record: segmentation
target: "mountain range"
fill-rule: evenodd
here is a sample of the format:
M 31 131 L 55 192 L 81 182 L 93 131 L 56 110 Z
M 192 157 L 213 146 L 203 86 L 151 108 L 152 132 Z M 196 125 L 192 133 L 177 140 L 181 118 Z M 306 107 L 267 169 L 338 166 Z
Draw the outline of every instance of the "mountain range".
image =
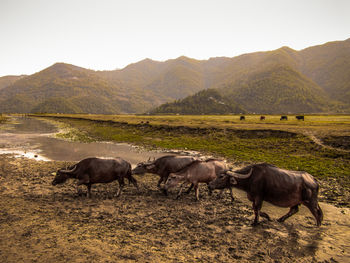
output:
M 231 58 L 219 57 L 202 60 L 192 59 L 184 56 L 162 62 L 147 59 L 131 64 L 120 70 L 104 71 L 95 71 L 63 63 L 57 63 L 41 71 L 31 75 L 11 76 L 0 77 L 0 112 L 15 112 L 22 113 L 37 112 L 60 113 L 85 113 L 108 114 L 132 113 L 173 114 L 209 114 L 252 113 L 337 113 L 350 112 L 350 39 L 343 41 L 336 41 L 298 51 L 285 47 L 271 51 L 250 53 Z

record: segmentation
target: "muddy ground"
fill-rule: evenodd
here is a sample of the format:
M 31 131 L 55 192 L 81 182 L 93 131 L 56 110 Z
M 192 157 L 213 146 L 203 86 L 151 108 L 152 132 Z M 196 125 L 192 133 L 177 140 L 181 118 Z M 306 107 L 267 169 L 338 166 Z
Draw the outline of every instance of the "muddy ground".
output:
M 167 197 L 162 195 L 156 187 L 157 177 L 152 175 L 136 176 L 140 184 L 139 192 L 131 185 L 127 185 L 119 198 L 115 197 L 117 183 L 93 186 L 93 199 L 77 195 L 73 179 L 62 186 L 55 187 L 51 186 L 52 177 L 51 173 L 67 164 L 63 162 L 46 162 L 14 157 L 0 154 L 0 262 L 252 262 L 350 262 L 350 213 L 348 208 L 338 208 L 326 203 L 320 203 L 326 217 L 322 226 L 317 228 L 311 213 L 305 208 L 284 223 L 262 221 L 258 227 L 251 227 L 253 213 L 250 204 L 242 192 L 234 191 L 237 200 L 232 204 L 228 192 L 221 200 L 215 192 L 213 196 L 208 196 L 205 186 L 201 187 L 201 201 L 195 202 L 193 193 L 184 196 L 179 200 L 174 200 L 174 192 Z M 275 219 L 288 211 L 264 204 L 263 210 L 268 212 Z

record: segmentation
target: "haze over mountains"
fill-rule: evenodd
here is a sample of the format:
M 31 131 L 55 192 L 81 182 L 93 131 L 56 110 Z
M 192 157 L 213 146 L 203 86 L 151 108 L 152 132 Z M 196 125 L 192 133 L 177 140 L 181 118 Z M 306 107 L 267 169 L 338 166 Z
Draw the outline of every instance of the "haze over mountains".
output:
M 57 63 L 52 66 L 30 76 L 6 76 L 0 78 L 0 112 L 15 112 L 22 113 L 37 112 L 60 113 L 93 113 L 106 114 L 129 113 L 144 113 L 223 114 L 248 112 L 255 113 L 293 113 L 350 112 L 350 39 L 343 41 L 336 41 L 298 51 L 285 47 L 272 51 L 251 53 L 231 58 L 224 57 L 212 58 L 208 60 L 197 60 L 185 57 L 160 62 L 147 59 L 129 65 L 123 69 L 110 71 L 94 71 L 63 63 Z

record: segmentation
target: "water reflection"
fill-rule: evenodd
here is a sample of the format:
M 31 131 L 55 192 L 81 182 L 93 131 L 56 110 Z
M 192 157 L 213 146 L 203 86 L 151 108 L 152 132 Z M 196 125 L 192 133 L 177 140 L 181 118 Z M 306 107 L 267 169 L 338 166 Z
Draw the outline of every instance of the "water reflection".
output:
M 17 155 L 44 160 L 69 161 L 77 161 L 89 157 L 102 157 L 107 158 L 120 157 L 128 161 L 134 165 L 151 157 L 157 158 L 165 155 L 165 152 L 148 151 L 140 149 L 128 144 L 120 143 L 98 142 L 86 143 L 66 141 L 52 137 L 54 133 L 59 131 L 54 125 L 39 119 L 29 118 L 13 118 L 12 122 L 0 130 L 0 153 L 13 153 Z

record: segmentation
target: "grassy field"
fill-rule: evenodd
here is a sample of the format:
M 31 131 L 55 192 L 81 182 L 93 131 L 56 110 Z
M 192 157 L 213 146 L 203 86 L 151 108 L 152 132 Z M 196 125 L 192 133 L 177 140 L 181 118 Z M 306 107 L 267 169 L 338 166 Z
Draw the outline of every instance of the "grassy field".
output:
M 93 120 L 119 122 L 126 122 L 130 124 L 138 124 L 142 122 L 148 122 L 153 125 L 159 125 L 182 126 L 208 128 L 208 127 L 242 129 L 268 129 L 281 130 L 301 133 L 310 132 L 320 136 L 329 135 L 350 136 L 350 115 L 305 115 L 305 121 L 298 121 L 295 117 L 295 115 L 288 116 L 288 121 L 280 121 L 280 115 L 265 115 L 266 119 L 264 121 L 260 121 L 260 115 L 245 115 L 245 121 L 240 121 L 240 115 L 165 115 L 158 116 L 136 115 L 90 115 L 78 114 L 72 115 L 58 114 L 56 115 L 50 114 L 49 114 L 43 116 L 47 116 L 79 118 Z
M 0 115 L 0 123 L 2 123 L 6 121 L 7 117 L 5 115 L 1 114 Z
M 288 169 L 306 171 L 320 179 L 328 181 L 336 180 L 341 187 L 338 193 L 334 193 L 334 189 L 330 190 L 331 199 L 341 198 L 340 205 L 349 205 L 349 197 L 345 194 L 350 188 L 350 152 L 339 148 L 327 148 L 311 139 L 310 134 L 319 139 L 328 138 L 330 146 L 336 141 L 340 147 L 347 148 L 349 143 L 350 125 L 350 116 L 306 116 L 306 121 L 298 121 L 289 116 L 292 121 L 280 121 L 278 116 L 267 116 L 265 121 L 261 122 L 258 116 L 247 116 L 245 122 L 239 121 L 239 116 L 146 116 L 120 115 L 116 116 L 94 115 L 49 115 L 75 128 L 78 133 L 67 135 L 84 141 L 93 140 L 127 142 L 150 148 L 194 150 L 224 158 L 235 164 L 266 162 Z

